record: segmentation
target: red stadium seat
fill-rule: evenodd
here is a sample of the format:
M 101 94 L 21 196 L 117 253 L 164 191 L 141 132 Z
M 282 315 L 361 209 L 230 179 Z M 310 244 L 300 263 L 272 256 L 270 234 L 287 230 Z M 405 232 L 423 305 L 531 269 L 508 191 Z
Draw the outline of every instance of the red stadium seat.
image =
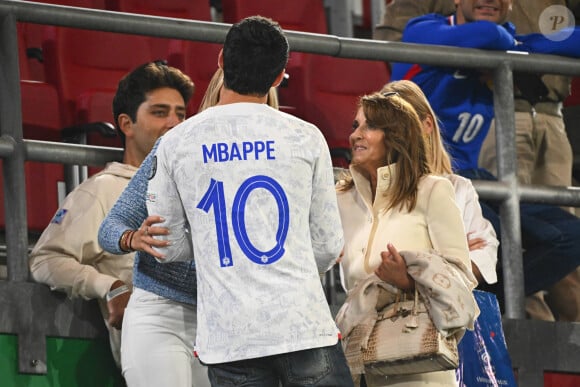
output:
M 372 30 L 373 26 L 372 25 L 372 20 L 371 0 L 362 0 L 362 14 L 361 23 L 358 27 L 368 30 Z
M 37 59 L 28 59 L 26 51 L 26 25 L 19 23 L 17 27 L 19 52 L 19 58 L 23 138 L 47 141 L 60 141 L 62 124 L 58 94 L 54 85 L 34 79 L 30 69 L 30 63 Z M 53 163 L 25 162 L 25 175 L 28 229 L 33 232 L 41 232 L 46 226 L 58 208 L 58 189 L 59 183 L 64 181 L 62 165 Z M 0 207 L 0 229 L 4 229 L 6 225 L 4 207 L 3 203 Z M 4 202 L 4 190 L 0 190 L 0 203 Z M 0 173 L 0 184 L 3 184 L 3 175 Z
M 28 230 L 37 233 L 41 233 L 48 224 L 56 211 L 59 203 L 59 183 L 64 184 L 63 168 L 61 164 L 34 162 L 25 162 L 25 176 Z M 5 218 L 4 199 L 4 189 L 0 190 L 0 230 L 5 230 L 7 222 Z M 0 184 L 3 184 L 3 174 L 0 174 Z M 0 167 L 3 162 L 0 159 Z
M 30 162 L 25 162 L 25 176 L 28 230 L 38 234 L 43 231 L 50 221 L 57 209 L 59 204 L 59 184 L 64 188 L 64 175 L 62 165 L 52 163 Z M 0 230 L 5 229 L 7 222 L 5 218 L 4 203 L 4 190 L 0 190 L 0 226 Z M 0 173 L 0 184 L 3 184 L 3 175 Z M 3 162 L 0 159 L 0 167 Z
M 278 22 L 284 29 L 323 34 L 328 34 L 328 29 L 323 0 L 296 0 L 283 2 L 279 2 L 268 0 L 222 0 L 223 16 L 224 22 L 229 23 L 235 23 L 248 16 L 257 15 L 268 17 Z
M 43 49 L 47 71 L 47 80 L 57 86 L 63 105 L 61 109 L 65 126 L 76 126 L 95 121 L 102 121 L 113 123 L 112 108 L 112 100 L 120 79 L 135 67 L 153 59 L 149 44 L 146 37 L 123 34 L 58 27 L 51 27 L 46 30 L 49 36 L 44 41 Z M 105 140 L 97 143 L 89 142 L 94 145 L 121 146 L 120 139 L 113 142 Z
M 211 20 L 209 1 L 175 0 L 106 0 L 107 9 L 122 12 L 160 16 L 167 17 L 180 18 L 209 21 Z
M 57 84 L 48 81 L 45 65 L 42 60 L 46 56 L 43 50 L 47 44 L 46 40 L 55 37 L 46 34 L 46 30 L 54 30 L 54 27 L 30 23 L 18 23 L 17 29 L 18 35 L 21 97 L 23 132 L 23 138 L 29 139 L 58 142 L 62 140 L 62 130 L 64 126 L 71 125 L 73 121 L 64 119 L 61 102 L 62 95 L 57 89 Z M 27 161 L 25 165 L 25 175 L 28 230 L 33 233 L 41 233 L 51 220 L 59 205 L 59 188 L 61 184 L 64 192 L 64 180 L 63 165 L 56 163 L 46 163 Z M 80 7 L 104 9 L 104 0 L 68 0 L 52 1 L 41 0 L 37 2 Z M 4 206 L 0 204 L 0 228 L 4 229 L 6 224 Z M 4 202 L 4 190 L 0 190 L 0 202 Z M 3 178 L 0 173 L 0 184 L 3 184 Z M 111 103 L 107 102 L 109 111 Z
M 571 88 L 571 93 L 564 102 L 564 106 L 568 107 L 569 106 L 580 106 L 580 77 L 576 77 L 572 79 Z
M 26 46 L 25 25 L 19 24 L 17 28 L 18 36 L 20 77 L 23 132 L 23 138 L 42 140 L 60 141 L 60 132 L 62 128 L 62 124 L 58 94 L 54 85 L 41 81 L 35 80 L 31 73 L 29 59 L 26 53 Z
M 32 23 L 19 23 L 23 28 L 26 46 L 29 49 L 35 50 L 39 57 L 42 57 L 42 47 L 44 39 L 46 39 L 46 35 L 44 31 L 46 27 L 45 25 Z M 55 5 L 70 6 L 95 9 L 105 9 L 105 0 L 35 0 L 35 2 Z M 29 79 L 44 81 L 45 79 L 45 70 L 42 62 L 36 59 L 30 60 L 29 61 L 31 76 L 34 77 Z
M 576 387 L 580 386 L 580 374 L 562 373 L 544 371 L 544 387 Z
M 297 0 L 289 2 L 275 2 L 268 0 L 222 0 L 224 22 L 235 23 L 247 16 L 258 15 L 268 17 L 278 22 L 283 29 L 304 32 L 324 34 L 328 34 L 328 25 L 323 0 Z M 280 104 L 287 107 L 293 114 L 299 117 L 304 117 L 304 104 L 301 98 L 301 92 L 295 90 L 297 86 L 307 84 L 305 69 L 310 54 L 295 52 L 291 52 L 288 65 L 286 70 L 289 76 L 288 88 L 279 88 Z
M 165 0 L 161 1 L 157 0 L 107 0 L 107 8 L 111 10 L 129 13 L 140 14 L 205 21 L 211 21 L 211 13 L 209 1 L 193 0 Z M 167 59 L 168 51 L 171 39 L 155 38 L 149 38 L 153 55 L 157 59 Z
M 305 92 L 303 96 L 305 105 L 304 118 L 318 126 L 324 135 L 331 149 L 335 166 L 346 166 L 350 160 L 349 144 L 348 138 L 352 130 L 352 123 L 356 113 L 358 97 L 378 90 L 389 81 L 390 75 L 385 63 L 378 61 L 339 58 L 319 55 L 312 55 L 307 65 L 307 78 L 308 84 L 304 86 Z
M 106 0 L 35 0 L 35 2 L 48 4 L 68 6 L 78 7 L 85 8 L 102 9 L 106 9 Z
M 59 100 L 57 92 L 54 86 L 43 82 L 28 80 L 20 80 L 21 94 L 23 138 L 49 141 L 60 141 L 61 137 L 62 122 L 60 112 Z
M 218 55 L 222 45 L 218 44 L 199 42 L 175 40 L 171 42 L 169 49 L 168 64 L 174 67 L 178 68 L 191 77 L 195 85 L 195 92 L 187 108 L 188 117 L 198 112 L 200 103 L 205 93 L 210 80 L 217 69 Z

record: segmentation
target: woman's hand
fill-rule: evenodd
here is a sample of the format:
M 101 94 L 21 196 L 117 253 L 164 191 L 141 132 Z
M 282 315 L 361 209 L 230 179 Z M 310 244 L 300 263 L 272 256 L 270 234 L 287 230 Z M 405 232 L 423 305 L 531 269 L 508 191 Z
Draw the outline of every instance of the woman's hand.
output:
M 143 222 L 139 229 L 135 231 L 129 243 L 129 247 L 133 250 L 146 252 L 156 258 L 162 259 L 165 258 L 163 254 L 161 254 L 151 247 L 165 247 L 169 245 L 170 241 L 156 239 L 154 236 L 165 235 L 169 235 L 169 229 L 161 226 L 152 226 L 164 221 L 164 218 L 156 215 L 149 215 Z
M 484 239 L 480 238 L 469 238 L 472 233 L 468 233 L 467 235 L 468 247 L 470 251 L 471 251 L 484 248 L 487 244 L 487 243 Z
M 482 249 L 488 244 L 484 239 L 480 238 L 470 238 L 471 233 L 467 234 L 468 245 L 469 251 L 477 250 Z M 478 281 L 478 285 L 485 282 L 484 278 L 476 264 L 471 260 L 472 272 Z
M 402 290 L 409 290 L 414 289 L 414 279 L 408 274 L 406 262 L 393 245 L 390 242 L 387 246 L 387 251 L 381 251 L 381 258 L 382 262 L 375 271 L 375 274 L 382 280 Z

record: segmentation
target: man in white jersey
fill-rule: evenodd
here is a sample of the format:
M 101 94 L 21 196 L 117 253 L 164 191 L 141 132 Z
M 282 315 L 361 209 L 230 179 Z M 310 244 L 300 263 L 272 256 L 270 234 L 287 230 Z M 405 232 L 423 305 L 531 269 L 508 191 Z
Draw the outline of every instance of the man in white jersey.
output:
M 147 197 L 149 214 L 160 214 L 166 220 L 159 225 L 169 228 L 168 245 L 150 252 L 160 260 L 169 261 L 195 258 L 197 271 L 198 321 L 196 348 L 200 360 L 208 365 L 208 375 L 213 386 L 237 385 L 254 386 L 353 386 L 352 380 L 339 340 L 339 332 L 332 318 L 319 277 L 333 266 L 343 247 L 343 237 L 334 187 L 333 172 L 328 147 L 320 131 L 314 125 L 266 106 L 267 91 L 281 83 L 288 57 L 288 42 L 278 24 L 269 19 L 257 16 L 247 18 L 231 27 L 217 61 L 224 72 L 224 83 L 219 104 L 191 118 L 163 137 L 156 153 L 156 167 L 152 168 Z M 183 233 L 183 227 L 190 225 L 191 233 Z

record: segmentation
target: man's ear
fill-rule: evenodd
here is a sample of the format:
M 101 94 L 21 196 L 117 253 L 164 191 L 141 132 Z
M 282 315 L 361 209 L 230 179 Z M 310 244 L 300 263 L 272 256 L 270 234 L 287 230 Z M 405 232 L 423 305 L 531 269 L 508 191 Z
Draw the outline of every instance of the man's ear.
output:
M 117 120 L 119 128 L 125 135 L 125 137 L 132 137 L 133 133 L 133 122 L 129 115 L 124 113 L 123 113 L 119 115 Z
M 220 51 L 218 55 L 218 67 L 222 69 L 223 71 L 223 49 L 220 49 Z
M 284 68 L 278 76 L 277 76 L 272 85 L 272 87 L 278 87 L 284 78 L 285 73 L 285 69 Z

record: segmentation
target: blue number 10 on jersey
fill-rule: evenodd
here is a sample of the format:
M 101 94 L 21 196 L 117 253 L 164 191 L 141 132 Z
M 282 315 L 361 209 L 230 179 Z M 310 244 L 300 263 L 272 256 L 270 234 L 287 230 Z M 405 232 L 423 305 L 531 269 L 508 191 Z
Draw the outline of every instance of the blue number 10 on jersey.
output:
M 289 207 L 287 197 L 281 185 L 270 177 L 262 175 L 256 175 L 245 180 L 238 189 L 234 198 L 232 209 L 231 220 L 236 240 L 240 248 L 249 259 L 255 263 L 265 265 L 274 263 L 284 255 L 284 246 L 289 226 Z M 265 189 L 270 192 L 276 200 L 278 211 L 278 228 L 276 234 L 275 246 L 269 251 L 261 251 L 254 246 L 250 240 L 247 233 L 244 216 L 246 204 L 248 197 L 252 191 L 259 188 Z M 216 233 L 221 267 L 233 266 L 233 261 L 228 230 L 227 208 L 223 185 L 223 182 L 211 179 L 209 187 L 197 207 L 208 213 L 213 206 L 216 229 Z

